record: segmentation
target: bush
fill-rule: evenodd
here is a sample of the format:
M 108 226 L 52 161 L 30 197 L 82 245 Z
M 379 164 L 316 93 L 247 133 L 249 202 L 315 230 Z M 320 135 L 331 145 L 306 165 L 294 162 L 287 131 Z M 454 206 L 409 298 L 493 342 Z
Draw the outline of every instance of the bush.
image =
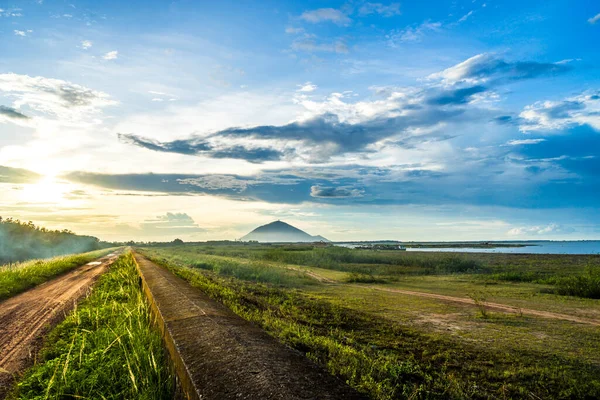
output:
M 596 299 L 600 299 L 600 268 L 594 268 L 588 267 L 584 273 L 580 275 L 560 278 L 556 281 L 557 290 L 556 288 L 557 294 Z

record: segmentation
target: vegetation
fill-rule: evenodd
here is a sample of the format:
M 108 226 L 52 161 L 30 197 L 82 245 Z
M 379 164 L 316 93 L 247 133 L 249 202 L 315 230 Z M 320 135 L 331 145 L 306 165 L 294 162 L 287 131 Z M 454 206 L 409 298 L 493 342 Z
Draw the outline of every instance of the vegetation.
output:
M 489 284 L 482 277 L 511 272 L 516 264 L 529 265 L 528 271 L 543 274 L 543 266 L 525 258 L 515 259 L 503 266 L 494 260 L 450 255 L 410 254 L 394 251 L 394 257 L 384 252 L 367 254 L 360 250 L 273 248 L 266 246 L 187 246 L 146 249 L 145 254 L 230 308 L 239 315 L 255 323 L 282 342 L 302 352 L 357 389 L 375 399 L 412 398 L 595 398 L 600 397 L 600 348 L 597 328 L 557 321 L 492 312 L 482 303 L 507 296 L 519 304 L 558 307 L 576 306 L 594 312 L 600 309 L 600 304 L 573 300 L 559 301 L 556 294 L 543 294 L 528 298 L 539 287 L 529 282 Z M 293 264 L 310 265 L 307 270 L 325 274 L 337 280 L 337 285 L 305 284 L 305 278 L 295 275 L 296 283 L 283 285 L 268 280 L 244 279 L 244 274 L 222 273 L 218 263 L 225 262 L 233 269 L 262 265 L 275 271 L 298 267 L 280 260 L 293 260 Z M 404 287 L 426 291 L 454 290 L 476 300 L 476 306 L 444 304 L 437 301 L 373 291 L 373 284 L 388 288 Z M 561 266 L 580 274 L 579 261 Z M 385 261 L 379 264 L 363 263 L 368 257 Z M 243 258 L 232 256 L 242 252 Z
M 248 261 L 230 258 L 222 258 L 209 255 L 196 254 L 190 257 L 190 254 L 175 252 L 169 256 L 169 262 L 181 265 L 188 266 L 214 272 L 219 275 L 236 278 L 241 280 L 290 287 L 296 287 L 300 285 L 313 284 L 314 281 L 305 276 L 303 273 L 291 270 L 273 268 L 266 264 L 255 261 Z
M 0 218 L 0 264 L 11 263 L 32 259 L 48 258 L 66 254 L 80 253 L 100 249 L 102 246 L 97 238 L 89 236 L 79 236 L 68 230 L 49 230 L 45 228 L 36 226 L 31 222 L 26 223 L 10 218 L 6 219 Z
M 131 253 L 127 254 L 115 262 L 108 273 L 101 277 L 91 295 L 49 334 L 40 362 L 29 370 L 17 387 L 13 397 L 20 399 L 51 399 L 76 398 L 99 399 L 164 399 L 173 398 L 173 380 L 167 367 L 168 363 L 163 347 L 160 334 L 152 328 L 150 308 L 139 285 L 139 279 Z
M 275 263 L 299 265 L 326 269 L 348 273 L 346 281 L 358 283 L 394 282 L 404 277 L 415 275 L 436 275 L 463 274 L 488 282 L 526 282 L 553 286 L 558 294 L 597 298 L 600 288 L 597 277 L 600 273 L 600 256 L 594 255 L 578 256 L 574 255 L 516 254 L 454 253 L 379 251 L 333 247 L 321 248 L 308 245 L 297 246 L 291 245 L 274 246 L 253 244 L 233 245 L 229 244 L 219 245 L 184 245 L 171 247 L 172 253 L 181 257 L 181 261 L 195 257 L 210 255 L 253 260 L 257 266 L 266 261 Z
M 53 258 L 48 260 L 36 260 L 18 264 L 11 264 L 0 267 L 0 300 L 8 298 L 55 277 L 76 267 L 85 264 L 106 254 L 111 250 L 106 249 L 87 253 Z
M 578 275 L 563 277 L 556 281 L 557 291 L 559 294 L 596 299 L 600 299 L 600 267 L 594 268 L 590 267 L 583 273 Z

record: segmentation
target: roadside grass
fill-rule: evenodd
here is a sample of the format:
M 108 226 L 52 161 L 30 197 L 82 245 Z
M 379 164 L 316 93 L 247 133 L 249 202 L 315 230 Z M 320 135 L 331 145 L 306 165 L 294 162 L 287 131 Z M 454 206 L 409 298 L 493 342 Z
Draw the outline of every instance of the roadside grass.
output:
M 150 308 L 140 287 L 138 275 L 132 256 L 129 252 L 122 256 L 113 264 L 108 272 L 100 278 L 89 297 L 85 300 L 61 323 L 49 334 L 39 362 L 25 373 L 12 395 L 14 399 L 58 399 L 77 398 L 100 399 L 164 399 L 173 398 L 174 385 L 159 332 L 152 327 Z
M 113 249 L 104 249 L 91 252 L 54 258 L 45 260 L 34 260 L 21 263 L 9 264 L 0 267 L 0 301 L 15 295 L 49 280 L 74 268 L 87 263 L 110 253 Z
M 191 252 L 185 254 L 192 263 L 183 263 L 177 258 L 178 250 L 170 249 L 142 252 L 241 316 L 257 324 L 282 342 L 300 351 L 360 391 L 375 399 L 410 398 L 414 399 L 515 398 L 600 398 L 600 368 L 597 364 L 586 362 L 559 352 L 530 351 L 525 345 L 518 349 L 457 340 L 447 334 L 423 330 L 410 324 L 384 318 L 380 310 L 390 304 L 370 304 L 374 312 L 366 312 L 360 307 L 348 307 L 349 301 L 357 304 L 356 291 L 362 289 L 347 285 L 335 285 L 334 289 L 324 285 L 302 286 L 296 288 L 288 288 L 239 280 L 194 266 Z M 486 318 L 474 318 L 481 325 L 489 326 L 489 332 L 501 329 L 503 334 L 536 321 L 515 316 L 507 317 L 488 313 Z M 334 301 L 326 295 L 319 295 L 313 291 L 330 292 L 345 289 L 349 292 Z M 595 329 L 585 337 L 597 337 Z M 365 288 L 363 292 L 381 295 Z

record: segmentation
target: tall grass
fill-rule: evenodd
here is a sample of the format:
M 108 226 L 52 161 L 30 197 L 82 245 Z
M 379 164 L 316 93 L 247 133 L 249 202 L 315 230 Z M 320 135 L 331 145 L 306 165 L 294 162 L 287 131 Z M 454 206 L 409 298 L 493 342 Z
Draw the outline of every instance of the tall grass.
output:
M 139 285 L 139 278 L 131 254 L 127 254 L 114 263 L 109 272 L 101 277 L 91 295 L 51 332 L 42 355 L 42 361 L 30 369 L 17 387 L 14 397 L 20 399 L 60 399 L 75 398 L 98 399 L 173 399 L 173 380 L 170 374 L 160 334 L 152 328 L 150 308 Z
M 262 262 L 254 260 L 238 260 L 231 258 L 224 258 L 207 255 L 198 254 L 190 255 L 185 253 L 169 252 L 169 262 L 214 272 L 219 275 L 252 282 L 265 283 L 278 286 L 293 287 L 301 286 L 307 284 L 315 284 L 314 280 L 307 277 L 301 272 L 279 268 L 275 268 Z M 145 249 L 143 253 L 156 258 L 161 258 L 161 253 L 153 249 Z
M 109 253 L 111 249 L 105 249 L 87 253 L 58 257 L 46 260 L 35 260 L 22 263 L 4 265 L 0 267 L 0 300 L 2 300 L 15 295 L 49 280 L 76 267 L 87 263 Z
M 318 248 L 308 247 L 277 247 L 254 245 L 256 246 L 186 246 L 172 247 L 165 250 L 173 254 L 194 256 L 200 254 L 245 258 L 257 261 L 268 261 L 289 264 L 304 265 L 353 273 L 373 275 L 435 274 L 456 273 L 469 273 L 482 272 L 485 268 L 479 261 L 462 255 L 438 253 L 419 253 L 407 252 L 362 250 L 339 247 Z
M 559 294 L 596 299 L 600 299 L 600 267 L 593 268 L 588 266 L 588 269 L 582 274 L 571 276 L 563 277 L 556 280 L 556 290 Z

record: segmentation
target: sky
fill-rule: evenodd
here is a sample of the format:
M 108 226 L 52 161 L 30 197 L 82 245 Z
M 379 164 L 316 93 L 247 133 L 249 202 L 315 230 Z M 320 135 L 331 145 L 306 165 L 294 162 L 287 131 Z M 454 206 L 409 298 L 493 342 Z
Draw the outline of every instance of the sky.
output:
M 593 0 L 502 0 L 372 1 L 152 1 L 0 0 L 0 215 L 111 240 L 163 241 L 178 238 L 189 241 L 239 238 L 257 226 L 279 219 L 332 240 L 563 240 L 600 239 L 600 2 Z

